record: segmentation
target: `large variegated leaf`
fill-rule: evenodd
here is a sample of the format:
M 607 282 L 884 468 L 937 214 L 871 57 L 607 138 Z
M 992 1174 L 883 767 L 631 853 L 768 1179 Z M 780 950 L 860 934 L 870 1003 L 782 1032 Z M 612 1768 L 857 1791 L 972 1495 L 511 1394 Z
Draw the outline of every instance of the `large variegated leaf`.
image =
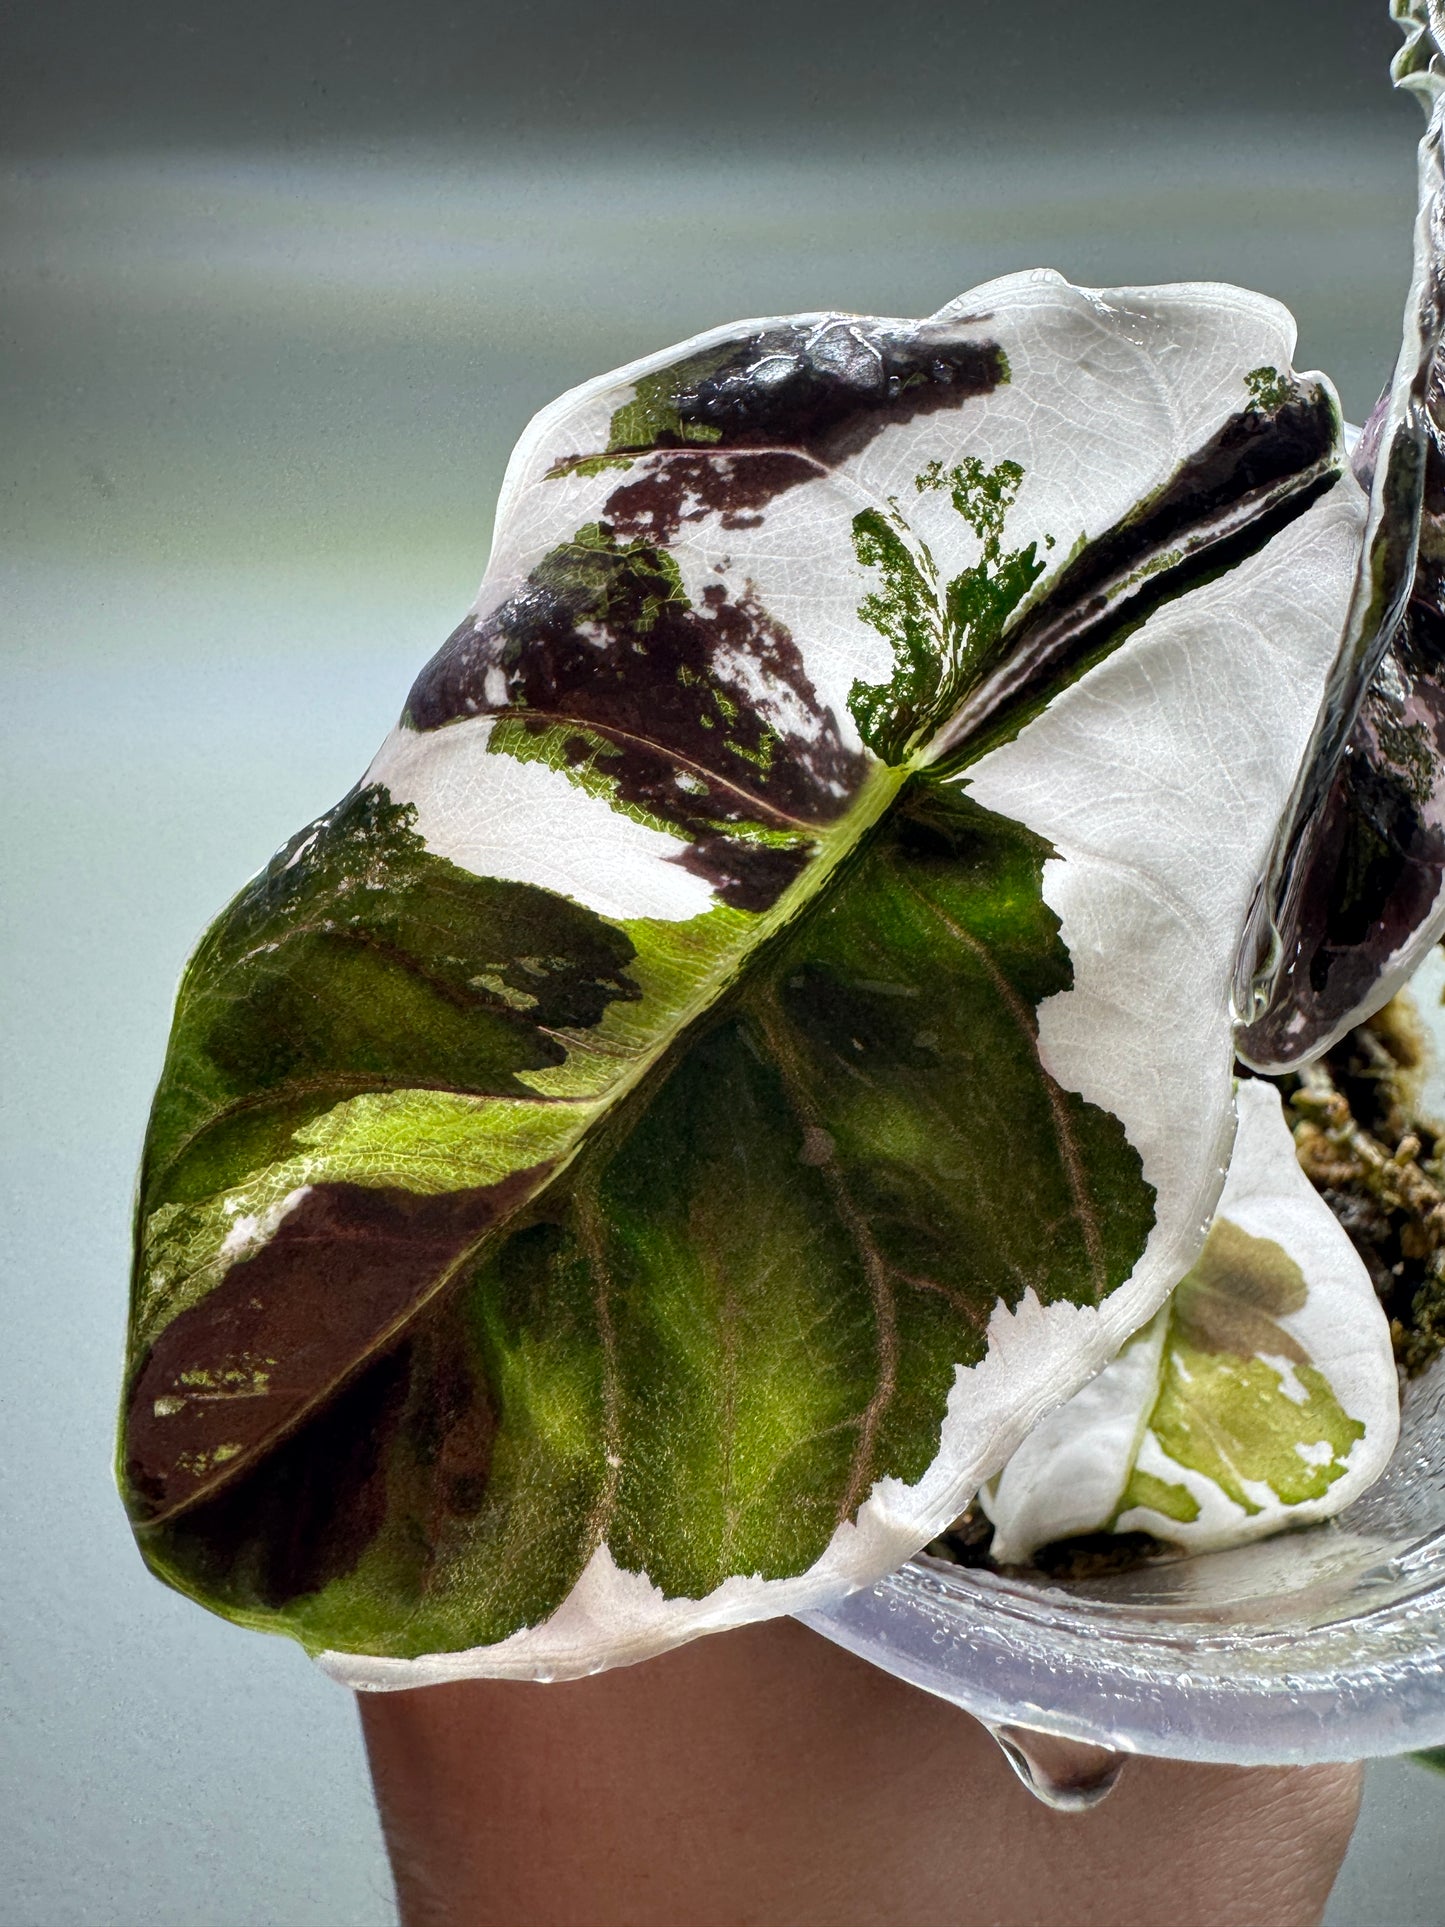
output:
M 1275 1087 L 1252 1079 L 1239 1088 L 1240 1125 L 1219 1210 L 1198 1259 L 1165 1306 L 1091 1383 L 1043 1421 L 980 1497 L 996 1528 L 991 1553 L 1002 1562 L 1020 1562 L 1048 1543 L 1084 1533 L 1144 1531 L 1196 1551 L 1238 1543 L 1337 1513 L 1377 1478 L 1395 1449 L 1399 1420 L 1397 1375 L 1388 1323 L 1368 1273 L 1343 1227 L 1300 1168 Z
M 987 285 L 922 324 L 825 315 L 736 325 L 577 390 L 532 424 L 509 470 L 480 601 L 414 686 L 401 721 L 354 792 L 286 848 L 216 923 L 186 973 L 144 1165 L 122 1476 L 145 1557 L 162 1576 L 237 1620 L 292 1631 L 345 1677 L 374 1686 L 473 1673 L 570 1674 L 645 1655 L 709 1627 L 819 1603 L 892 1568 L 938 1531 L 1035 1425 L 1149 1319 L 1193 1260 L 1214 1208 L 1233 1130 L 1230 988 L 1250 901 L 1339 644 L 1364 515 L 1327 385 L 1291 372 L 1292 323 L 1267 299 L 1218 286 L 1091 292 L 1036 273 Z

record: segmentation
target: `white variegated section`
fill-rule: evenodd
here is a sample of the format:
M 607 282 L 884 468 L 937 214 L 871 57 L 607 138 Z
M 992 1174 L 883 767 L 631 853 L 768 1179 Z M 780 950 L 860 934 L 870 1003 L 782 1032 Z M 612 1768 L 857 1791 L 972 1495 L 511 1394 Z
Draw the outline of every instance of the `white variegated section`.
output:
M 1044 865 L 1043 895 L 1057 915 L 1074 970 L 1073 987 L 1045 1001 L 1039 1011 L 1040 1056 L 1060 1083 L 1120 1118 L 1156 1193 L 1154 1229 L 1134 1276 L 1101 1307 L 1106 1358 L 1151 1314 L 1194 1259 L 1216 1205 L 1233 1136 L 1231 988 L 1235 953 L 1253 891 L 1310 730 L 1349 596 L 1364 496 L 1346 476 L 1323 499 L 1239 568 L 1160 610 L 1111 656 L 1060 696 L 1013 741 L 983 757 L 963 778 L 976 801 L 1048 838 L 1058 855 Z
M 1309 1294 L 1300 1310 L 1277 1315 L 1276 1324 L 1305 1352 L 1346 1414 L 1366 1428 L 1351 1448 L 1346 1468 L 1321 1497 L 1287 1505 L 1264 1481 L 1244 1486 L 1257 1511 L 1249 1513 L 1207 1476 L 1167 1455 L 1149 1427 L 1169 1342 L 1169 1307 L 1086 1388 L 1039 1426 L 980 1497 L 996 1528 L 992 1552 L 1002 1563 L 1022 1562 L 1041 1546 L 1080 1533 L 1103 1530 L 1146 1531 L 1198 1551 L 1221 1549 L 1339 1513 L 1379 1476 L 1395 1447 L 1399 1421 L 1397 1379 L 1388 1324 L 1364 1266 L 1341 1225 L 1300 1169 L 1275 1086 L 1252 1079 L 1238 1090 L 1239 1132 L 1217 1215 L 1252 1236 L 1278 1244 L 1302 1271 Z M 1200 1510 L 1186 1523 L 1140 1505 L 1117 1511 L 1135 1467 L 1167 1483 L 1187 1488 Z M 1303 1403 L 1306 1394 L 1288 1358 L 1271 1359 L 1285 1395 Z M 1322 1440 L 1318 1450 L 1329 1464 L 1332 1448 Z M 1297 1449 L 1312 1463 L 1308 1443 Z
M 614 810 L 604 798 L 585 793 L 558 770 L 487 751 L 492 720 L 483 716 L 420 735 L 402 725 L 391 732 L 362 781 L 385 785 L 396 803 L 416 806 L 415 829 L 431 851 L 480 876 L 537 885 L 561 893 L 616 921 L 643 917 L 681 921 L 707 912 L 715 902 L 710 886 L 677 863 L 683 847 L 677 839 Z
M 276 1201 L 257 1212 L 245 1212 L 240 1199 L 231 1197 L 225 1199 L 223 1208 L 230 1220 L 230 1227 L 220 1245 L 217 1256 L 231 1266 L 253 1255 L 270 1241 L 286 1218 L 310 1195 L 311 1185 L 302 1184 L 291 1189 Z
M 1138 1454 L 1158 1391 L 1160 1365 L 1169 1313 L 1167 1306 L 1129 1340 L 1120 1353 L 1068 1403 L 1047 1415 L 1015 1452 L 999 1475 L 980 1489 L 979 1504 L 996 1526 L 990 1555 L 1003 1564 L 1023 1562 L 1040 1544 L 1100 1530 L 1113 1517 Z

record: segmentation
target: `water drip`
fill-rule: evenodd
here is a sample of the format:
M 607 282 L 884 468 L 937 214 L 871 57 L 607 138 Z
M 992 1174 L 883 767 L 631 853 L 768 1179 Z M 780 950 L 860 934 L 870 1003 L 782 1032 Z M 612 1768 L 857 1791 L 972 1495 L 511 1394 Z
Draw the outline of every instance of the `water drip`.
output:
M 1124 1767 L 1126 1755 L 1109 1749 L 1064 1739 L 1032 1729 L 1011 1725 L 1000 1725 L 987 1728 L 1020 1781 L 1033 1796 L 1052 1809 L 1063 1812 L 1083 1812 L 1099 1805 L 1112 1792 Z

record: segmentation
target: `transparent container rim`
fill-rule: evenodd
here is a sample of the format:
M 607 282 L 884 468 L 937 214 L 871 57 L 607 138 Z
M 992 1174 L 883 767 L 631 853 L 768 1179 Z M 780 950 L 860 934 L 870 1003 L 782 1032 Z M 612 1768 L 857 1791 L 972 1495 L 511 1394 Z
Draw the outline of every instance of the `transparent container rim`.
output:
M 1361 1760 L 1445 1745 L 1445 1587 L 1438 1579 L 1382 1606 L 1304 1627 L 1206 1625 L 1181 1613 L 1177 1622 L 988 1573 L 919 1558 L 870 1587 L 798 1618 L 814 1630 L 880 1668 L 965 1710 L 989 1726 L 1017 1725 L 1117 1751 L 1205 1763 L 1276 1766 Z

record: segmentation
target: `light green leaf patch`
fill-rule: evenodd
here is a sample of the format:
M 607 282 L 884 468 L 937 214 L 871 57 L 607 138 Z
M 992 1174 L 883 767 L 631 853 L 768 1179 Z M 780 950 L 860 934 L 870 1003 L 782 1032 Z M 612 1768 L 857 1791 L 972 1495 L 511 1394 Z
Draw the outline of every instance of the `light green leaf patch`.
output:
M 1089 1385 L 1040 1425 L 981 1497 L 996 1527 L 993 1555 L 1004 1563 L 1022 1562 L 1048 1543 L 1098 1531 L 1147 1532 L 1197 1551 L 1216 1549 L 1327 1516 L 1344 1507 L 1378 1475 L 1395 1447 L 1399 1394 L 1387 1326 L 1364 1266 L 1332 1213 L 1300 1170 L 1274 1085 L 1250 1079 L 1238 1091 L 1239 1132 L 1221 1204 L 1199 1258 L 1164 1308 Z
M 172 1202 L 160 1206 L 147 1222 L 148 1265 L 133 1324 L 132 1343 L 147 1344 L 179 1312 L 203 1299 L 233 1265 L 262 1249 L 313 1183 L 325 1182 L 401 1188 L 424 1196 L 499 1183 L 515 1170 L 564 1157 L 599 1109 L 598 1102 L 480 1098 L 442 1091 L 402 1090 L 367 1094 L 342 1103 L 294 1131 L 293 1155 L 261 1168 L 237 1185 L 198 1203 Z

